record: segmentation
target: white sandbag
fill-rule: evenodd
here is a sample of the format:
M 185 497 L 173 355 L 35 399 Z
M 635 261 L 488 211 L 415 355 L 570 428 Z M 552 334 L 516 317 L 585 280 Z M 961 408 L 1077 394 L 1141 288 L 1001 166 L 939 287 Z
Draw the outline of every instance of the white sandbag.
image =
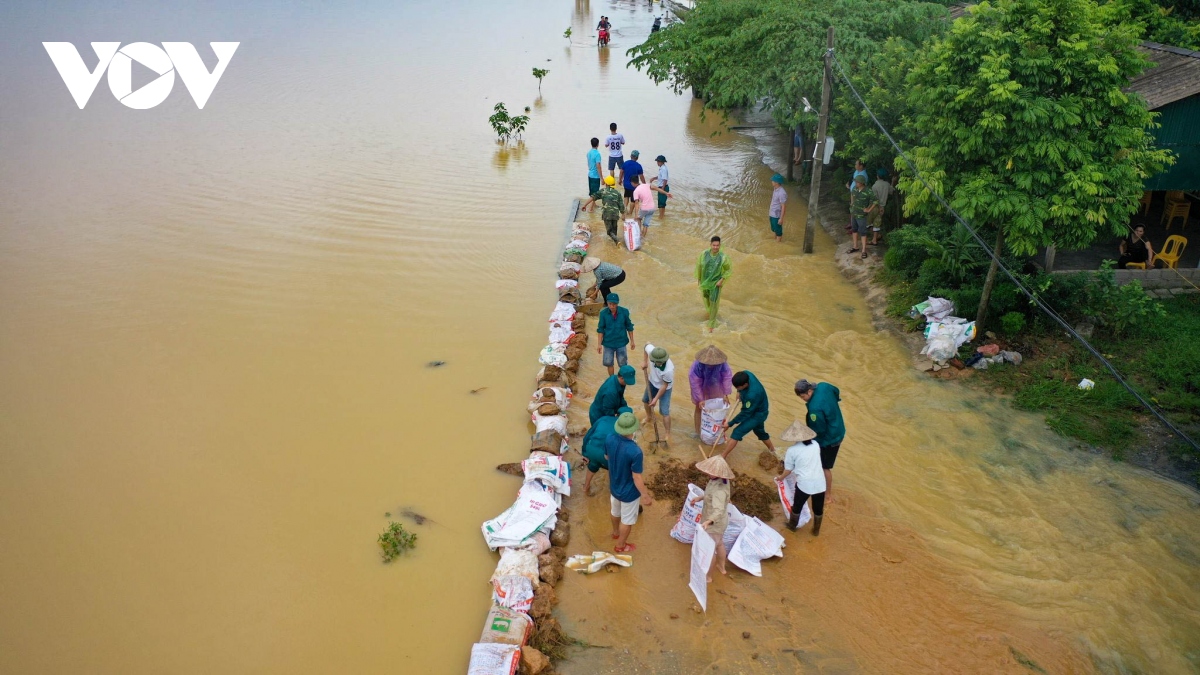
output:
M 712 445 L 724 442 L 724 432 L 720 427 L 725 421 L 729 406 L 723 399 L 719 398 L 704 400 L 701 416 L 701 441 L 706 445 Z
M 566 345 L 575 333 L 570 323 L 556 323 L 551 323 L 548 338 L 549 344 L 561 344 Z
M 567 436 L 567 417 L 564 415 L 542 415 L 536 412 L 532 412 L 532 420 L 535 425 L 536 429 L 535 433 L 540 433 L 544 431 L 551 430 L 556 432 L 563 436 Z
M 507 548 L 500 548 L 501 556 L 490 581 L 494 583 L 497 579 L 507 576 L 521 576 L 527 578 L 535 589 L 540 584 L 539 572 L 536 555 L 530 551 Z
M 927 339 L 926 345 L 923 348 L 920 353 L 929 356 L 930 359 L 936 362 L 944 362 L 952 358 L 956 355 L 958 350 L 954 338 L 946 334 L 935 334 Z
M 571 321 L 575 316 L 577 311 L 575 305 L 561 301 L 556 303 L 555 308 L 550 315 L 549 321 Z M 576 263 L 563 263 L 566 264 L 578 264 Z
M 481 529 L 489 548 L 493 550 L 502 547 L 519 545 L 543 526 L 547 520 L 554 522 L 561 499 L 555 491 L 536 482 L 528 482 L 523 484 L 515 502 L 499 516 L 483 523 Z
M 782 556 L 782 549 L 785 542 L 782 535 L 766 525 L 756 517 L 747 517 L 744 528 L 733 547 L 728 550 L 728 561 L 755 576 L 762 576 L 760 560 L 776 556 Z
M 723 535 L 722 539 L 727 552 L 732 549 L 737 539 L 743 531 L 746 525 L 748 518 L 738 510 L 736 506 L 731 503 L 727 504 L 727 513 L 729 517 L 728 525 Z
M 623 567 L 630 567 L 633 563 L 632 556 L 601 551 L 595 551 L 590 555 L 574 555 L 566 561 L 564 566 L 568 569 L 586 574 L 590 574 L 600 571 L 604 567 L 611 564 Z
M 581 238 L 576 238 L 564 245 L 564 251 L 573 250 L 578 250 L 586 252 L 589 246 L 589 242 Z
M 775 478 L 774 480 L 781 503 L 784 511 L 785 517 L 790 517 L 797 479 L 796 474 L 792 473 L 782 480 Z M 801 527 L 811 520 L 812 514 L 807 500 L 802 509 L 798 522 L 797 527 Z
M 566 345 L 561 343 L 552 343 L 543 348 L 539 356 L 539 362 L 545 365 L 554 365 L 560 367 L 564 366 L 567 362 L 567 358 L 565 354 Z
M 571 464 L 560 457 L 553 456 L 549 457 L 530 458 L 521 462 L 525 477 L 525 481 L 538 481 L 563 495 L 570 496 Z
M 921 353 L 929 356 L 935 361 L 945 361 L 954 356 L 962 345 L 974 339 L 976 333 L 974 320 L 969 322 L 959 317 L 947 317 L 942 321 L 932 321 L 928 323 L 924 331 L 927 342 Z
M 641 243 L 641 231 L 639 221 L 632 219 L 626 219 L 624 222 L 623 233 L 624 241 L 628 250 L 633 251 L 640 249 Z
M 578 281 L 574 279 L 560 279 L 556 281 L 556 289 L 561 291 L 561 290 L 569 288 L 578 288 Z
M 554 396 L 554 404 L 564 411 L 569 407 L 572 398 L 570 393 L 566 389 L 559 387 L 543 387 L 534 390 L 527 408 L 530 412 L 534 411 L 543 403 L 542 398 L 542 389 L 551 389 Z
M 670 537 L 682 543 L 689 544 L 693 542 L 696 529 L 699 525 L 702 509 L 702 502 L 698 502 L 694 505 L 690 504 L 692 499 L 703 497 L 703 490 L 692 484 L 688 484 L 688 497 L 685 501 L 679 517 L 676 523 L 670 531 Z
M 516 611 L 528 613 L 532 603 L 534 594 L 532 583 L 527 577 L 516 575 L 509 575 L 492 580 L 493 590 L 493 601 L 495 605 Z
M 472 646 L 467 675 L 515 675 L 519 669 L 521 653 L 521 648 L 517 645 L 494 643 L 477 643 Z
M 536 555 L 540 555 L 550 549 L 552 545 L 547 534 L 543 533 L 540 530 L 525 540 L 520 545 L 509 548 L 530 551 Z

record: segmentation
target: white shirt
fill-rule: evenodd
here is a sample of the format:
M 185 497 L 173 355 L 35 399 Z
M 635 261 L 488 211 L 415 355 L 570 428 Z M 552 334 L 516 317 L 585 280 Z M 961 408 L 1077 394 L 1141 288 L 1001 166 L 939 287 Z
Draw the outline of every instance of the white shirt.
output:
M 618 133 L 610 135 L 605 139 L 605 145 L 609 150 L 609 157 L 622 157 L 623 153 L 622 147 L 626 142 L 624 136 Z
M 669 176 L 669 172 L 665 162 L 663 166 L 659 167 L 657 176 L 660 187 L 668 183 Z
M 796 476 L 796 486 L 803 492 L 810 495 L 826 492 L 826 484 L 820 457 L 820 448 L 816 440 L 805 443 L 798 443 L 788 448 L 784 461 L 784 467 Z
M 674 372 L 675 368 L 671 359 L 668 357 L 665 367 L 661 370 L 656 367 L 652 360 L 648 372 L 648 378 L 649 382 L 656 390 L 660 390 L 664 388 L 673 389 Z M 654 344 L 647 344 L 645 350 L 648 357 L 655 348 Z

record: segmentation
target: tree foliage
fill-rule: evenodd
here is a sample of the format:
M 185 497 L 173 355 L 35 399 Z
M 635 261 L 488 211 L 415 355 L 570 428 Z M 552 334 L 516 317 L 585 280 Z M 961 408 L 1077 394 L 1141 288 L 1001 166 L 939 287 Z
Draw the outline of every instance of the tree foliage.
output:
M 999 0 L 980 3 L 922 50 L 907 78 L 913 137 L 918 144 L 911 154 L 925 178 L 968 222 L 1002 228 L 1005 240 L 1015 253 L 1027 255 L 1050 243 L 1066 248 L 1087 246 L 1099 233 L 1119 234 L 1127 216 L 1135 212 L 1145 178 L 1170 161 L 1169 152 L 1154 149 L 1149 131 L 1153 119 L 1142 100 L 1121 90 L 1148 65 L 1135 49 L 1139 31 L 1128 25 L 1106 26 L 1100 9 L 1088 0 Z M 942 211 L 929 190 L 898 161 L 907 212 L 930 213 Z
M 504 103 L 500 102 L 494 106 L 494 114 L 489 117 L 489 123 L 498 137 L 498 141 L 506 143 L 514 137 L 520 137 L 528 124 L 529 116 L 525 115 L 510 116 Z
M 815 125 L 816 113 L 802 113 L 802 96 L 814 102 L 820 97 L 827 26 L 835 26 L 838 59 L 854 71 L 892 36 L 913 46 L 943 29 L 947 12 L 942 4 L 902 0 L 705 0 L 688 13 L 686 21 L 677 22 L 651 35 L 646 42 L 629 50 L 630 65 L 645 71 L 654 82 L 667 84 L 678 93 L 693 87 L 703 95 L 706 107 L 723 110 L 762 104 L 782 128 L 803 124 Z

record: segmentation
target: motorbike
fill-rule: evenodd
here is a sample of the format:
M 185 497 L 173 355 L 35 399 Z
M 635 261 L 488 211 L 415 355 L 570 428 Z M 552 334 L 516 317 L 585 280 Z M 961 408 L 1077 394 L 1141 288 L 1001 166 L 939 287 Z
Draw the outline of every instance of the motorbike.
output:
M 610 36 L 609 31 L 605 29 L 600 29 L 598 35 L 598 46 L 604 47 L 608 46 Z

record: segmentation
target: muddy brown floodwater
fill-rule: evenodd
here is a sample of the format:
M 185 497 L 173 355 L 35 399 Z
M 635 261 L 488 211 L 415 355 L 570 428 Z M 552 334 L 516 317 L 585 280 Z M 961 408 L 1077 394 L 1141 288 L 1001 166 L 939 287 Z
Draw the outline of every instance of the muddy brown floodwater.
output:
M 638 338 L 668 347 L 682 371 L 707 339 L 690 267 L 710 234 L 723 235 L 735 267 L 713 341 L 768 386 L 776 435 L 802 410 L 789 387 L 800 376 L 835 382 L 843 392 L 849 434 L 837 467 L 837 495 L 819 540 L 800 533 L 759 580 L 738 572 L 715 583 L 707 615 L 693 614 L 686 584 L 687 548 L 666 537 L 674 515 L 656 504 L 636 528 L 634 568 L 563 581 L 559 614 L 574 636 L 607 649 L 578 650 L 563 672 L 920 672 L 1194 672 L 1200 665 L 1200 503 L 1195 492 L 1125 466 L 1071 451 L 1035 417 L 1014 412 L 996 398 L 917 376 L 898 340 L 874 329 L 860 295 L 834 268 L 829 237 L 818 233 L 816 256 L 798 254 L 803 209 L 794 197 L 782 246 L 769 239 L 765 219 L 770 172 L 752 138 L 725 133 L 687 97 L 675 96 L 625 67 L 624 50 L 644 37 L 652 20 L 645 2 L 545 2 L 249 6 L 216 3 L 188 10 L 122 0 L 54 12 L 37 2 L 0 6 L 0 91 L 0 559 L 0 673 L 462 672 L 490 601 L 486 581 L 495 562 L 477 528 L 509 504 L 517 486 L 492 467 L 519 458 L 531 431 L 523 411 L 554 295 L 550 284 L 569 200 L 584 193 L 586 141 L 614 120 L 643 157 L 668 156 L 675 198 L 637 255 L 599 243 L 595 253 L 628 269 L 620 293 L 633 312 Z M 243 43 L 203 111 L 181 86 L 151 111 L 124 109 L 101 84 L 84 111 L 74 105 L 39 42 L 109 40 L 211 41 Z M 414 553 L 382 566 L 374 538 L 406 508 L 426 516 Z M 601 496 L 574 510 L 574 552 L 606 547 L 607 509 Z M 497 149 L 485 120 L 498 100 L 533 117 L 522 145 Z M 616 24 L 612 47 L 598 52 L 589 36 L 601 13 Z M 683 422 L 663 455 L 697 458 Z M 734 467 L 762 476 L 753 440 L 734 457 Z M 593 353 L 582 369 L 584 392 L 595 392 L 601 369 Z M 674 397 L 680 421 L 690 418 L 685 390 Z M 531 66 L 550 69 L 539 97 Z

